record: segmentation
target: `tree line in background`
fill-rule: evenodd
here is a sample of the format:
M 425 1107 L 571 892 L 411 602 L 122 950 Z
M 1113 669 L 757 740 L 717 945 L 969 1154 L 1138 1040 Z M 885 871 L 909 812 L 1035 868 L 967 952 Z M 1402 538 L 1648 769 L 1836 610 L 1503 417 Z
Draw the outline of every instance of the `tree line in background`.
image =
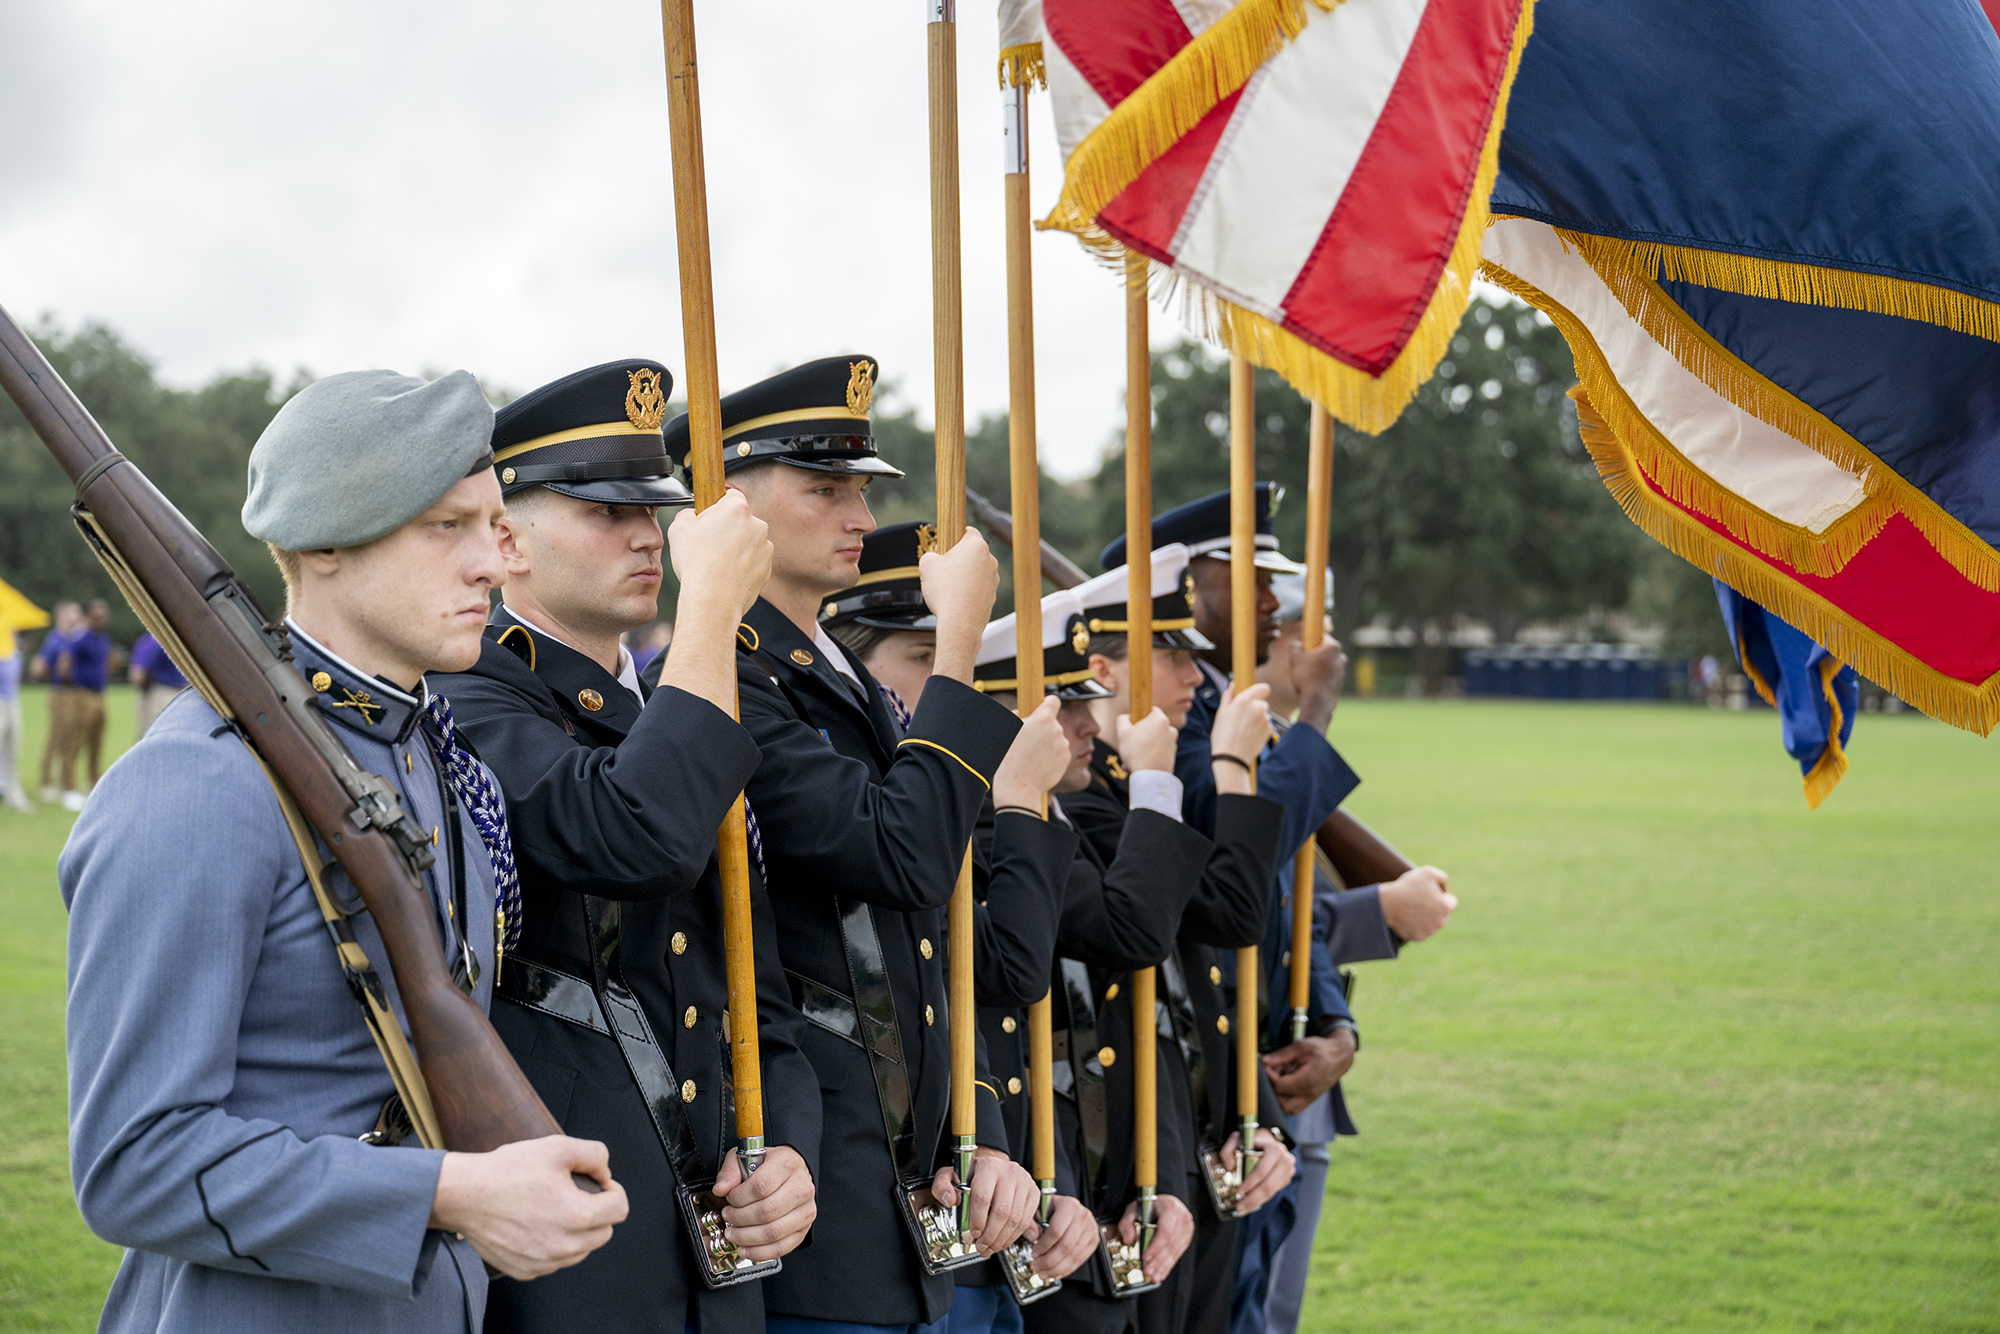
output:
M 1443 633 L 1459 616 L 1483 620 L 1505 641 L 1530 622 L 1598 618 L 1623 610 L 1637 623 L 1663 625 L 1673 653 L 1727 652 L 1708 577 L 1649 541 L 1617 510 L 1581 445 L 1567 391 L 1575 376 L 1560 334 L 1525 306 L 1474 301 L 1444 363 L 1395 425 L 1377 437 L 1336 428 L 1332 558 L 1336 579 L 1336 632 L 1345 635 L 1376 621 L 1418 632 L 1418 671 L 1442 673 Z M 313 378 L 301 370 L 285 382 L 263 369 L 221 375 L 196 390 L 165 387 L 146 358 L 103 324 L 65 331 L 44 320 L 36 340 L 120 448 L 195 523 L 273 611 L 282 604 L 282 587 L 265 551 L 239 525 L 250 448 L 283 401 Z M 140 628 L 70 524 L 70 484 L 9 402 L 0 402 L 0 575 L 46 608 L 59 598 L 107 597 L 114 605 L 114 635 L 128 641 Z M 1224 488 L 1228 480 L 1228 368 L 1226 359 L 1199 343 L 1183 342 L 1153 356 L 1153 491 L 1159 510 Z M 1296 556 L 1303 546 L 1309 405 L 1277 376 L 1257 372 L 1257 474 L 1287 487 L 1275 520 L 1285 551 Z M 1042 534 L 1087 571 L 1098 570 L 1097 551 L 1123 528 L 1123 451 L 1113 447 L 1090 477 L 1074 482 L 1042 480 Z M 908 475 L 875 483 L 871 495 L 881 522 L 930 517 L 934 490 L 933 441 L 915 416 L 878 407 L 874 427 L 882 453 Z M 1003 508 L 1011 508 L 1006 417 L 984 417 L 968 434 L 967 484 Z

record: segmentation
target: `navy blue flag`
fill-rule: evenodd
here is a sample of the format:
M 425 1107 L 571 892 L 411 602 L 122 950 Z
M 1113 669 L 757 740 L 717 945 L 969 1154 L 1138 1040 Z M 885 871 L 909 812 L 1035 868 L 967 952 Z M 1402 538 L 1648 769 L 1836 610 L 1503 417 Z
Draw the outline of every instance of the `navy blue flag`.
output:
M 1839 662 L 1826 648 L 1718 579 L 1715 590 L 1741 667 L 1762 698 L 1780 713 L 1784 748 L 1800 765 L 1807 802 L 1814 808 L 1832 791 L 1849 768 L 1845 750 L 1859 705 L 1859 678 L 1854 669 Z

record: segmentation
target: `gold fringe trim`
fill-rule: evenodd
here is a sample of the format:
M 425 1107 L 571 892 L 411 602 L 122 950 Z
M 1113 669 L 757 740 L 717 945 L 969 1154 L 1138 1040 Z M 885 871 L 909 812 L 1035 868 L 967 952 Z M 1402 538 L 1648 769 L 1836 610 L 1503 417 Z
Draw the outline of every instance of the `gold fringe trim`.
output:
M 1393 424 L 1442 360 L 1470 302 L 1472 276 L 1480 268 L 1480 248 L 1490 220 L 1487 204 L 1495 180 L 1506 108 L 1522 55 L 1533 28 L 1534 0 L 1524 0 L 1493 112 L 1456 240 L 1422 316 L 1397 358 L 1379 376 L 1354 368 L 1319 350 L 1271 319 L 1228 300 L 1192 280 L 1185 281 L 1168 266 L 1152 263 L 1150 273 L 1159 294 L 1165 297 L 1180 289 L 1184 320 L 1202 336 L 1259 366 L 1271 369 L 1337 419 L 1358 430 L 1376 434 Z M 1089 230 L 1076 232 L 1083 244 L 1106 263 L 1124 267 L 1126 251 L 1091 221 Z
M 1038 41 L 1007 47 L 1000 52 L 998 60 L 999 83 L 1002 89 L 1024 87 L 1031 89 L 1045 89 L 1047 85 L 1046 70 L 1042 43 Z
M 1676 503 L 1722 523 L 1730 534 L 1755 550 L 1802 571 L 1826 578 L 1836 573 L 1881 531 L 1898 506 L 1886 486 L 1887 468 L 1872 469 L 1863 477 L 1864 499 L 1822 533 L 1783 521 L 1714 481 L 1706 472 L 1686 458 L 1641 412 L 1618 383 L 1584 326 L 1549 298 L 1496 265 L 1484 263 L 1480 275 L 1544 310 L 1561 328 L 1575 353 L 1581 338 L 1589 342 L 1591 356 L 1577 355 L 1577 374 L 1600 413 L 1618 433 L 1649 476 Z
M 1844 715 L 1832 683 L 1844 664 L 1829 656 L 1818 664 L 1822 690 L 1831 708 L 1831 719 L 1826 747 L 1812 769 L 1803 775 L 1803 788 L 1810 809 L 1816 809 L 1847 773 L 1850 764 L 1839 741 Z
M 1580 435 L 1613 497 L 1642 530 L 1667 548 L 1766 607 L 1909 704 L 1946 723 L 1986 736 L 2000 723 L 2000 672 L 1978 685 L 1945 676 L 1817 594 L 1741 550 L 1660 499 L 1641 480 L 1639 462 L 1594 407 L 1582 385 L 1569 392 L 1578 403 Z
M 1635 321 L 1687 370 L 1732 404 L 1815 450 L 1837 466 L 1862 476 L 1869 496 L 1885 498 L 1917 527 L 1938 553 L 1971 582 L 1986 592 L 2000 591 L 2000 554 L 1914 485 L 1907 481 L 1831 420 L 1754 370 L 1725 348 L 1673 301 L 1652 277 L 1624 263 L 1617 252 L 1600 245 L 1602 238 L 1555 228 L 1562 245 L 1583 257 Z M 1814 544 L 1783 554 L 1793 567 L 1826 576 L 1846 563 L 1840 543 L 1829 549 Z
M 1394 423 L 1443 358 L 1470 302 L 1472 276 L 1479 268 L 1484 233 L 1491 221 L 1487 204 L 1497 175 L 1499 149 L 1513 83 L 1533 26 L 1534 0 L 1524 0 L 1458 234 L 1423 315 L 1397 357 L 1379 376 L 1345 365 L 1264 317 L 1211 294 L 1215 335 L 1234 354 L 1274 371 L 1306 397 L 1323 405 L 1331 415 L 1358 430 L 1376 434 Z
M 1827 745 L 1813 767 L 1802 775 L 1804 791 L 1810 809 L 1816 809 L 1846 774 L 1849 764 L 1840 744 L 1839 735 L 1845 717 L 1831 682 L 1844 665 L 1837 659 L 1828 656 L 1819 663 L 1821 687 L 1831 708 L 1831 722 Z M 1740 631 L 1736 643 L 1738 661 L 1748 679 L 1765 703 L 1775 709 L 1779 706 L 1774 690 L 1754 665 Z M 1586 404 L 1579 398 L 1580 414 Z
M 1097 213 L 1188 132 L 1223 99 L 1240 89 L 1280 46 L 1304 31 L 1308 5 L 1328 13 L 1343 0 L 1240 0 L 1224 16 L 1181 49 L 1112 110 L 1069 155 L 1062 194 L 1050 214 L 1037 227 L 1069 231 L 1088 241 L 1104 238 L 1095 221 Z
M 1654 540 L 1767 608 L 1909 704 L 1942 721 L 1987 736 L 2000 721 L 2000 672 L 1977 684 L 1946 676 L 1786 574 L 1759 560 L 1659 498 L 1645 482 L 1640 457 L 1597 406 L 1604 401 L 1622 402 L 1631 418 L 1644 423 L 1611 375 L 1596 341 L 1570 311 L 1532 285 L 1489 263 L 1481 274 L 1547 314 L 1569 342 L 1582 382 L 1568 392 L 1578 405 L 1580 436 L 1609 492 L 1630 518 Z M 1600 384 L 1607 398 L 1595 397 Z
M 1872 312 L 1934 324 L 1992 341 L 2000 341 L 2000 303 L 1932 284 L 1831 267 L 1747 256 L 1730 252 L 1661 243 L 1577 234 L 1588 246 L 1584 254 L 1601 254 L 1648 276 L 1796 303 Z

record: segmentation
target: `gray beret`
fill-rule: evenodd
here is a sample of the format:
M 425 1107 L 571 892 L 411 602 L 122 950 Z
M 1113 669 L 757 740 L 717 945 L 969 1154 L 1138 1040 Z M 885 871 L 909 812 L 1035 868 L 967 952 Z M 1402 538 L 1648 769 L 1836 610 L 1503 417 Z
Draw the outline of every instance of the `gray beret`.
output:
M 489 458 L 494 414 L 473 375 L 460 369 L 431 382 L 383 370 L 340 373 L 317 381 L 286 402 L 262 434 L 250 455 L 248 495 L 242 513 L 243 526 L 252 536 L 287 550 L 302 551 L 360 545 L 388 534 L 421 513 Z

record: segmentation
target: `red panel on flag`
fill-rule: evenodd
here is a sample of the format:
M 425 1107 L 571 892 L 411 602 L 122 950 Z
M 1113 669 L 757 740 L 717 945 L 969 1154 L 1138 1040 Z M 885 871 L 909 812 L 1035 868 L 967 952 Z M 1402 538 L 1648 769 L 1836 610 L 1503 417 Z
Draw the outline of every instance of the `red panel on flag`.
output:
M 1046 33 L 1109 106 L 1115 107 L 1193 38 L 1171 0 L 1121 0 L 1116 5 L 1097 0 L 1044 0 L 1043 15 Z
M 1788 582 L 1819 596 L 1847 617 L 1906 652 L 1939 674 L 1976 686 L 2000 672 L 2000 594 L 1981 590 L 1944 559 L 1909 519 L 1899 513 L 1836 574 L 1823 578 L 1800 572 L 1737 541 L 1721 523 L 1674 503 L 1641 468 L 1631 470 L 1656 498 L 1717 535 Z
M 1390 95 L 1325 231 L 1285 299 L 1285 327 L 1297 336 L 1373 374 L 1393 363 L 1427 308 L 1438 277 L 1453 249 L 1499 93 L 1520 12 L 1518 0 L 1508 5 L 1431 0 Z
M 1221 101 L 1198 125 L 1157 160 L 1099 214 L 1100 225 L 1122 243 L 1163 262 L 1172 262 L 1171 245 L 1216 147 L 1242 97 L 1240 91 Z

